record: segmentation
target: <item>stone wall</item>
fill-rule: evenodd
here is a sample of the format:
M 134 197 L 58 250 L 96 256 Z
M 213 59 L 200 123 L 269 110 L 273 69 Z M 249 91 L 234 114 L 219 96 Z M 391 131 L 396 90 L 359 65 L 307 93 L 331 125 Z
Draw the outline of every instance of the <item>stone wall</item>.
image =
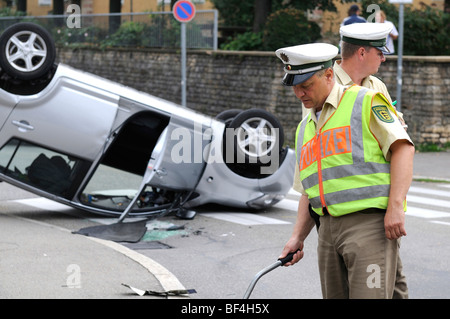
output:
M 301 107 L 291 88 L 284 87 L 279 83 L 283 75 L 282 64 L 272 52 L 191 51 L 187 53 L 187 106 L 200 112 L 213 116 L 226 109 L 263 108 L 275 114 L 283 125 L 287 141 L 292 147 L 296 127 L 301 118 Z M 177 103 L 181 103 L 181 52 L 157 50 L 109 50 L 81 49 L 71 50 L 60 48 L 58 52 L 58 61 Z M 415 143 L 427 143 L 441 144 L 450 143 L 450 103 L 449 99 L 450 73 L 450 57 L 403 57 L 403 68 L 402 111 L 409 127 L 408 132 Z M 393 56 L 383 63 L 377 76 L 385 82 L 391 94 L 392 99 L 396 100 L 396 81 L 397 59 Z

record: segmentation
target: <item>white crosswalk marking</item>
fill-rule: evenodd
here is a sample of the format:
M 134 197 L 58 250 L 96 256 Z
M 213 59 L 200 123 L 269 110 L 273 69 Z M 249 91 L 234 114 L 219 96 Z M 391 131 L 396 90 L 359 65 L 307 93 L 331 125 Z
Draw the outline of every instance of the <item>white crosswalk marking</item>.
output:
M 450 226 L 450 222 L 438 221 L 432 220 L 442 218 L 450 218 L 450 190 L 450 185 L 446 184 L 438 185 L 439 189 L 434 189 L 416 186 L 411 186 L 407 198 L 408 205 L 407 216 L 422 218 L 429 220 L 431 222 Z M 201 213 L 201 215 L 208 217 L 226 221 L 244 225 L 252 225 L 289 224 L 291 223 L 279 219 L 267 217 L 260 214 L 226 212 L 224 213 L 213 212 L 209 213 Z M 60 211 L 70 209 L 70 207 L 44 198 L 30 198 L 28 199 L 13 200 L 16 202 L 37 208 L 55 211 Z M 281 201 L 273 207 L 293 212 L 297 212 L 298 205 L 298 201 L 300 194 L 292 189 L 288 194 L 288 198 Z
M 228 213 L 202 213 L 201 215 L 234 223 L 251 226 L 252 225 L 277 224 L 291 224 L 285 221 L 256 214 L 246 213 L 234 213 L 230 212 Z M 59 203 L 42 197 L 32 198 L 27 199 L 13 200 L 15 202 L 45 210 L 57 211 L 61 211 L 71 209 L 71 207 Z M 116 219 L 106 218 L 93 218 L 90 220 L 98 222 L 102 224 L 109 224 L 117 221 Z
M 428 219 L 446 217 L 450 217 L 450 213 L 446 212 L 444 212 L 428 209 L 420 208 L 409 205 L 408 206 L 408 207 L 406 215 L 409 216 L 419 217 Z
M 286 199 L 285 199 L 281 201 L 274 206 L 275 207 L 282 209 L 284 209 L 294 211 L 296 212 L 298 208 L 298 200 Z
M 450 191 L 448 191 L 450 185 L 446 184 L 440 184 L 438 189 L 432 189 L 424 187 L 415 186 L 411 186 L 407 198 L 408 205 L 407 216 L 410 216 L 428 219 L 446 218 L 450 216 Z M 293 211 L 297 211 L 298 199 L 286 199 L 275 205 L 275 207 Z M 291 190 L 288 195 L 300 197 L 300 194 L 293 190 Z M 450 225 L 450 223 L 444 222 L 438 222 L 441 224 Z
M 442 200 L 428 197 L 425 197 L 413 195 L 408 195 L 407 198 L 407 202 L 410 203 L 423 204 L 429 206 L 443 207 L 450 208 L 450 201 L 446 200 Z
M 60 211 L 65 210 L 72 209 L 71 207 L 42 197 L 36 197 L 38 198 L 33 198 L 14 200 L 12 201 L 15 202 L 20 203 L 29 206 L 35 207 L 41 209 L 53 211 Z
M 255 214 L 245 213 L 233 213 L 203 213 L 200 215 L 204 216 L 222 220 L 239 224 L 251 226 L 252 225 L 275 224 L 291 224 L 288 222 L 284 221 L 259 215 Z
M 445 184 L 438 184 L 439 189 L 432 189 L 424 187 L 415 186 L 411 186 L 407 198 L 408 205 L 407 216 L 411 216 L 428 219 L 446 218 L 450 217 L 450 191 L 447 190 L 449 185 Z M 449 224 L 444 222 L 440 224 Z M 432 221 L 430 222 L 436 223 L 436 221 Z
M 433 195 L 442 196 L 449 198 L 450 198 L 450 191 L 437 190 L 433 189 L 427 189 L 429 188 L 411 186 L 409 190 L 409 193 L 417 193 Z M 450 186 L 445 185 L 445 187 L 450 187 Z

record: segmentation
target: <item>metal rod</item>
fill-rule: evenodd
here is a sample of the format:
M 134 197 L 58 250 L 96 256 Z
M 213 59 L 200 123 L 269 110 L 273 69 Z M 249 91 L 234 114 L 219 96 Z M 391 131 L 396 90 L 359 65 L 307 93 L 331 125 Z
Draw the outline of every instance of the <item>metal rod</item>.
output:
M 181 103 L 183 107 L 186 107 L 186 23 L 181 23 L 181 79 L 182 97 L 182 101 Z
M 273 264 L 268 266 L 259 272 L 257 274 L 249 286 L 243 298 L 246 299 L 248 299 L 254 288 L 257 282 L 262 276 L 276 268 L 282 265 L 282 261 L 278 260 L 277 262 Z
M 396 106 L 397 110 L 401 111 L 401 107 L 402 79 L 402 67 L 403 45 L 403 40 L 404 18 L 404 5 L 400 2 L 399 9 L 399 29 L 398 46 L 398 50 L 397 73 L 397 85 L 396 98 L 397 102 Z

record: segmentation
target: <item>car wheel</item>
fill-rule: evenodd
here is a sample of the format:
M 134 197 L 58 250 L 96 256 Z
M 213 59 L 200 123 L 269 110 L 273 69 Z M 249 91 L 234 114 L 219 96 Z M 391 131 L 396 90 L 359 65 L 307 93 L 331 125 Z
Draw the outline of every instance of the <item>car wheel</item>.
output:
M 17 23 L 6 29 L 0 37 L 0 66 L 2 70 L 12 77 L 22 80 L 34 80 L 43 76 L 49 72 L 53 65 L 56 55 L 56 51 L 54 43 L 49 33 L 41 26 L 31 23 Z
M 242 112 L 242 110 L 240 109 L 229 109 L 219 113 L 215 118 L 215 119 L 225 123 L 226 127 L 228 127 L 231 122 L 238 114 Z
M 278 119 L 272 114 L 262 109 L 250 109 L 241 112 L 233 119 L 229 126 L 230 129 L 234 129 L 234 137 L 233 141 L 225 141 L 228 143 L 233 142 L 237 162 L 241 161 L 245 158 L 245 163 L 266 164 L 270 161 L 271 155 L 275 152 L 279 153 L 284 142 L 284 131 Z

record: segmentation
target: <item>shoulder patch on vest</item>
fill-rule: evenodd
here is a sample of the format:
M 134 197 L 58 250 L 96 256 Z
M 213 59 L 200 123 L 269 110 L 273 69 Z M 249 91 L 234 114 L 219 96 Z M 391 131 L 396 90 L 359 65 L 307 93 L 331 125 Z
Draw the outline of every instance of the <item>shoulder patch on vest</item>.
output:
M 390 113 L 385 105 L 375 105 L 377 106 L 373 106 L 372 109 L 374 113 L 382 122 L 389 123 L 393 123 L 394 121 L 394 120 Z

